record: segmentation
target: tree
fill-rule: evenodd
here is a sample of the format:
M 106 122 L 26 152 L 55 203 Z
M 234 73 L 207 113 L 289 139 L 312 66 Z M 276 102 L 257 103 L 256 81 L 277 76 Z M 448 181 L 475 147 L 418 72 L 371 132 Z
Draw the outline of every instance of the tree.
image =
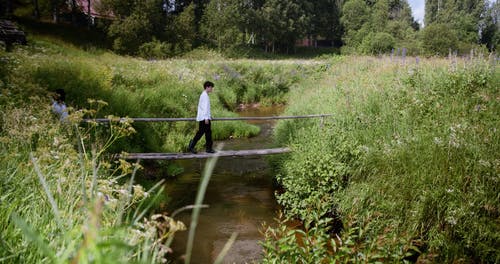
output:
M 487 6 L 487 0 L 426 0 L 425 15 L 425 25 L 428 26 L 434 23 L 446 24 L 450 25 L 457 35 L 458 41 L 465 43 L 475 44 L 479 43 L 479 36 L 480 26 L 482 18 L 486 16 Z
M 207 6 L 201 21 L 200 30 L 206 41 L 207 41 L 215 45 L 220 51 L 241 43 L 242 39 L 242 34 L 239 27 L 241 24 L 241 18 L 239 14 L 241 9 L 238 0 L 212 0 Z
M 497 1 L 487 8 L 486 14 L 480 24 L 480 43 L 486 45 L 490 52 L 494 51 L 498 51 L 500 47 L 500 2 Z
M 59 21 L 59 16 L 60 10 L 61 0 L 52 0 L 50 1 L 51 5 L 52 19 L 53 23 L 58 23 Z
M 240 29 L 243 34 L 243 38 L 242 41 L 247 44 L 251 44 L 252 45 L 257 44 L 257 40 L 260 39 L 263 35 L 265 23 L 263 21 L 262 16 L 261 9 L 265 2 L 265 0 L 246 0 L 240 2 Z
M 166 37 L 168 42 L 172 44 L 176 52 L 188 51 L 192 49 L 192 48 L 195 43 L 197 36 L 195 18 L 195 5 L 193 2 L 178 15 L 169 17 L 166 28 Z
M 261 10 L 263 20 L 265 24 L 264 28 L 263 37 L 266 43 L 266 49 L 270 48 L 272 52 L 279 50 L 288 53 L 295 48 L 295 44 L 297 40 L 305 36 L 310 21 L 304 1 L 294 0 L 287 1 L 273 0 L 267 0 Z
M 334 42 L 335 43 L 340 43 L 342 32 L 342 28 L 340 24 L 340 2 L 336 0 L 319 0 L 315 1 L 310 1 L 312 6 L 310 17 L 310 25 L 308 28 L 308 34 L 312 36 L 313 39 L 315 39 L 319 36 L 321 36 L 332 41 L 332 46 Z
M 2 15 L 8 18 L 12 15 L 13 10 L 12 9 L 12 0 L 7 0 L 3 3 L 5 4 L 0 5 L 0 11 L 3 11 L 0 15 Z
M 453 28 L 449 24 L 439 23 L 433 23 L 425 27 L 422 31 L 422 43 L 425 50 L 428 54 L 433 55 L 437 54 L 443 56 L 449 53 L 449 50 L 456 50 L 458 47 L 458 38 L 457 34 Z
M 343 40 L 345 44 L 354 47 L 358 46 L 361 42 L 363 36 L 359 37 L 357 33 L 361 30 L 364 25 L 370 20 L 369 8 L 365 1 L 361 0 L 348 0 L 344 5 L 342 9 L 342 13 L 341 22 L 344 29 L 344 33 Z
M 197 34 L 196 33 L 197 39 L 194 45 L 197 46 L 201 43 L 201 39 L 198 38 L 202 35 L 200 33 L 199 35 L 201 20 L 203 16 L 205 8 L 211 0 L 175 0 L 174 3 L 172 15 L 177 15 L 183 12 L 185 8 L 187 8 L 190 4 L 194 4 L 194 9 L 196 30 Z
M 408 43 L 408 38 L 414 38 L 415 22 L 411 14 L 411 10 L 406 0 L 380 0 L 376 1 L 350 0 L 344 4 L 343 13 L 341 20 L 345 30 L 344 40 L 348 48 L 366 53 L 385 52 L 402 43 Z
M 151 41 L 155 37 L 160 38 L 164 32 L 165 28 L 165 17 L 162 10 L 163 0 L 137 0 L 133 1 L 111 0 L 102 0 L 102 4 L 101 9 L 111 12 L 117 17 L 112 23 L 108 29 L 108 35 L 113 41 L 113 47 L 118 53 L 136 54 L 139 47 L 143 44 Z
M 385 53 L 390 52 L 394 48 L 395 44 L 395 40 L 393 36 L 389 33 L 381 32 L 374 33 L 372 32 L 366 36 L 363 40 L 361 47 L 362 52 L 368 54 L 374 54 Z

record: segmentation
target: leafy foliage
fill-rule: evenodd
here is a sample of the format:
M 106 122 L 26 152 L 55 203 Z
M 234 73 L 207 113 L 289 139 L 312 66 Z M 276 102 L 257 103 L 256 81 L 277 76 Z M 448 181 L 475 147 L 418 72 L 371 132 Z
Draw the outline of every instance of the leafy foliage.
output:
M 346 44 L 345 51 L 350 49 L 359 53 L 373 54 L 386 53 L 395 47 L 399 47 L 413 36 L 410 32 L 415 30 L 414 23 L 408 3 L 404 1 L 379 1 L 372 3 L 368 1 L 358 0 L 350 0 L 343 5 L 341 21 L 345 31 L 343 38 Z
M 208 43 L 209 43 L 216 47 L 219 51 L 228 49 L 240 43 L 242 38 L 242 34 L 240 30 L 241 20 L 239 13 L 242 7 L 237 0 L 215 0 L 214 1 L 210 1 L 205 9 L 204 15 L 202 19 L 201 31 Z
M 75 26 L 84 25 L 95 32 L 104 31 L 112 43 L 113 50 L 119 53 L 158 59 L 177 56 L 188 53 L 194 49 L 205 47 L 215 48 L 221 52 L 237 57 L 248 55 L 248 50 L 259 50 L 260 57 L 264 53 L 293 54 L 298 51 L 297 47 L 307 41 L 308 45 L 307 50 L 317 50 L 322 46 L 341 48 L 344 53 L 373 54 L 390 51 L 392 47 L 407 50 L 410 55 L 445 55 L 440 51 L 452 47 L 457 53 L 466 54 L 471 50 L 484 46 L 491 52 L 496 51 L 499 42 L 498 19 L 499 5 L 496 1 L 480 0 L 430 0 L 426 2 L 424 37 L 420 38 L 418 33 L 422 26 L 412 16 L 411 9 L 407 1 L 395 0 L 381 0 L 377 1 L 361 0 L 336 1 L 332 0 L 299 1 L 253 0 L 242 1 L 228 0 L 189 0 L 167 1 L 162 0 L 132 1 L 104 0 L 96 2 L 89 1 L 97 13 L 114 19 L 91 18 L 86 14 L 87 10 L 79 10 L 75 1 L 36 0 L 31 2 L 22 0 L 20 5 L 15 5 L 15 15 L 22 17 L 30 17 L 34 12 L 37 19 L 50 17 L 55 23 L 70 22 Z M 439 33 L 437 43 L 431 43 L 425 28 L 437 24 L 431 31 Z M 451 44 L 441 43 L 439 36 L 452 36 Z
M 447 25 L 445 24 L 433 24 L 424 28 L 422 32 L 422 41 L 424 49 L 428 52 L 432 54 L 436 54 L 445 55 L 450 53 L 458 48 L 458 38 L 456 32 Z

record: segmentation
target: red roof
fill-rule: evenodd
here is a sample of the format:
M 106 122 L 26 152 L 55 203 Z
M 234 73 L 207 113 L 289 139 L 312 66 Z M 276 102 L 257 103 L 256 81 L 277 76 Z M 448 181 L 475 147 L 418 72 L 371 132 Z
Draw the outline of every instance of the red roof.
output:
M 111 13 L 102 14 L 96 10 L 96 6 L 100 5 L 100 0 L 75 0 L 77 5 L 81 10 L 84 14 L 88 15 L 88 6 L 90 1 L 90 15 L 94 17 L 107 18 L 114 18 L 114 15 Z

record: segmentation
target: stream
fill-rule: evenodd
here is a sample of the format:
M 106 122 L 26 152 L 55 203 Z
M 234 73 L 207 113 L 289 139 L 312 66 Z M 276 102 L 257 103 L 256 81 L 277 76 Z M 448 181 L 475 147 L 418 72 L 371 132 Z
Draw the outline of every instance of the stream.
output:
M 223 263 L 246 263 L 261 262 L 263 250 L 259 243 L 264 237 L 261 232 L 263 222 L 275 226 L 275 218 L 279 209 L 274 196 L 273 176 L 270 171 L 265 156 L 248 156 L 244 157 L 219 157 L 210 180 L 203 203 L 210 207 L 202 209 L 196 231 L 191 259 L 191 263 L 213 263 L 232 234 L 236 232 L 237 236 L 235 241 L 225 257 Z M 180 160 L 179 164 L 186 170 L 173 181 L 167 184 L 166 191 L 170 199 L 168 208 L 170 212 L 187 205 L 193 205 L 206 160 L 202 159 Z M 229 150 L 254 149 L 269 148 L 272 142 L 272 130 L 276 120 L 257 120 L 248 122 L 261 126 L 261 133 L 256 137 L 241 139 L 232 139 L 224 141 L 224 149 Z M 175 238 L 171 247 L 173 251 L 170 259 L 177 263 L 184 263 L 183 257 L 186 247 L 188 231 L 175 233 Z M 281 113 L 282 108 L 273 107 L 265 108 L 250 108 L 239 112 L 240 116 L 275 116 Z M 187 209 L 174 217 L 183 222 L 188 229 L 192 211 Z M 215 141 L 214 146 L 221 142 Z

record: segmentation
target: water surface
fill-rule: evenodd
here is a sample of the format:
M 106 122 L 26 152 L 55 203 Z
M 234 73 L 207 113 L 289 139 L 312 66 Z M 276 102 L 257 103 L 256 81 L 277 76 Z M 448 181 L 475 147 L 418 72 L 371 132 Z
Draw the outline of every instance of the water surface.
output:
M 191 263 L 213 263 L 228 240 L 235 231 L 238 235 L 235 242 L 224 259 L 224 263 L 248 263 L 259 262 L 262 257 L 262 248 L 259 243 L 263 238 L 261 232 L 263 223 L 274 224 L 278 209 L 278 205 L 275 201 L 272 176 L 265 158 L 261 156 L 252 156 L 248 157 L 220 157 L 216 165 L 207 189 L 203 204 L 208 204 L 209 208 L 202 209 L 197 227 Z M 169 212 L 187 205 L 194 204 L 195 197 L 206 160 L 186 160 L 178 162 L 186 169 L 183 174 L 167 184 L 167 193 L 172 199 L 169 204 Z M 271 144 L 272 129 L 275 121 L 269 120 L 247 121 L 261 126 L 261 132 L 258 136 L 247 139 L 232 139 L 224 142 L 224 149 L 231 150 L 268 148 Z M 176 233 L 172 248 L 174 252 L 175 263 L 183 263 L 182 255 L 185 253 L 188 231 Z M 269 108 L 249 109 L 241 112 L 240 116 L 270 116 L 279 115 L 280 108 Z M 185 223 L 189 229 L 191 211 L 185 211 L 174 217 Z

